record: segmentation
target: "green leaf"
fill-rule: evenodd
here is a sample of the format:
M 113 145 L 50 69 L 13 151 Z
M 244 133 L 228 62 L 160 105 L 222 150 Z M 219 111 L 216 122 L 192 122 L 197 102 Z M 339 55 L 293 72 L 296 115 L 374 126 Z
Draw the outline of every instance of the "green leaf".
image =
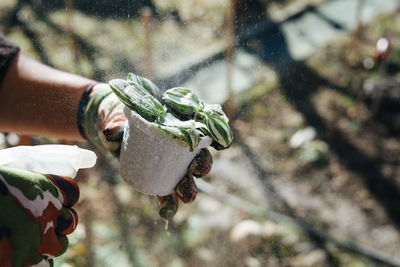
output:
M 200 142 L 200 138 L 201 132 L 196 129 L 190 128 L 181 128 L 174 126 L 168 126 L 160 124 L 154 123 L 152 123 L 154 127 L 165 133 L 169 135 L 177 138 L 185 142 L 189 146 L 190 150 L 191 151 L 192 151 L 197 147 Z
M 221 105 L 217 104 L 210 104 L 204 103 L 204 106 L 202 111 L 209 114 L 211 116 L 218 118 L 222 120 L 227 124 L 228 124 L 229 120 L 225 113 L 223 111 Z
M 168 90 L 164 92 L 162 99 L 166 102 L 167 106 L 180 114 L 187 115 L 193 115 L 197 112 L 201 110 L 203 106 L 203 102 L 199 99 L 195 93 L 189 89 L 180 87 L 176 87 Z
M 208 104 L 201 101 L 193 91 L 182 87 L 178 87 L 167 90 L 162 96 L 158 87 L 149 80 L 129 72 L 127 80 L 116 79 L 109 82 L 111 88 L 124 104 L 137 112 L 148 121 L 153 122 L 153 126 L 165 133 L 169 135 L 184 141 L 192 150 L 199 144 L 201 136 L 208 135 L 213 139 L 213 144 L 219 148 L 228 148 L 232 142 L 233 138 L 233 134 L 229 126 L 229 120 L 223 111 L 221 106 L 217 104 Z M 160 103 L 161 99 L 165 101 L 167 108 Z M 179 120 L 183 118 L 190 120 Z
M 196 129 L 204 127 L 206 127 L 203 123 L 199 122 L 194 121 L 196 120 L 191 120 L 183 121 L 177 118 L 170 113 L 166 113 L 164 117 L 161 118 L 159 122 L 164 125 L 169 126 L 177 127 L 179 128 Z
M 213 140 L 225 148 L 228 148 L 232 142 L 233 138 L 233 134 L 229 126 L 227 116 L 221 116 L 219 117 L 213 116 L 212 112 L 207 112 L 203 111 L 199 113 L 202 118 L 202 122 L 208 127 L 205 129 L 201 127 L 201 131 L 207 135 L 213 138 Z
M 162 96 L 161 91 L 153 82 L 148 79 L 138 75 L 132 74 L 134 73 L 129 73 L 127 78 L 127 82 L 132 85 L 137 85 L 143 88 L 147 91 L 158 100 L 161 100 Z
M 165 115 L 165 109 L 160 102 L 156 99 L 147 91 L 139 86 L 131 85 L 124 80 L 116 79 L 109 82 L 110 87 L 112 90 L 126 106 L 135 111 L 144 118 L 149 121 L 154 121 L 161 116 Z
M 204 124 L 194 121 L 195 120 L 182 121 L 175 117 L 170 113 L 166 113 L 166 115 L 162 118 L 160 120 L 161 127 L 158 129 L 162 129 L 166 133 L 179 138 L 184 141 L 188 144 L 191 150 L 193 150 L 199 144 L 201 136 L 203 136 L 202 132 L 196 129 L 206 127 Z

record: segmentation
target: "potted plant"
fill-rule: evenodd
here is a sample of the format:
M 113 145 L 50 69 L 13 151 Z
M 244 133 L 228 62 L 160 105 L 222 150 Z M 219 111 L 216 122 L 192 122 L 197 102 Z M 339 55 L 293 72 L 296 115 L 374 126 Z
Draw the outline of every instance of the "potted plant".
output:
M 126 80 L 120 79 L 110 80 L 109 85 L 113 91 L 125 105 L 124 112 L 128 120 L 128 125 L 124 135 L 120 161 L 121 165 L 120 172 L 122 177 L 138 191 L 152 195 L 167 195 L 171 193 L 178 182 L 185 174 L 190 163 L 200 150 L 211 145 L 219 150 L 229 147 L 234 137 L 228 124 L 228 120 L 220 105 L 206 103 L 199 99 L 195 93 L 189 89 L 180 87 L 169 89 L 163 93 L 154 83 L 147 79 L 134 74 L 130 73 Z

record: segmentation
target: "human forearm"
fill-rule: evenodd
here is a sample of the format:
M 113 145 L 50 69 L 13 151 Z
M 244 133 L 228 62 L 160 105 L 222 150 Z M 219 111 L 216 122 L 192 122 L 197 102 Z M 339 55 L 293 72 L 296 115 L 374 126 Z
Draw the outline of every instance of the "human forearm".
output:
M 22 55 L 18 55 L 14 60 L 8 71 L 0 88 L 0 131 L 11 132 L 15 132 L 24 134 L 54 137 L 71 140 L 82 140 L 77 125 L 77 115 L 79 103 L 83 92 L 94 81 L 83 77 L 53 69 L 26 57 Z

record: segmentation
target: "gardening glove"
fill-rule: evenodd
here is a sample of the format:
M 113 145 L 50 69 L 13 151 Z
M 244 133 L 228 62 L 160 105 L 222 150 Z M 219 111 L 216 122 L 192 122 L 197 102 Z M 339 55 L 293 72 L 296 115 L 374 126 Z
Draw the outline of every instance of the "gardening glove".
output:
M 120 149 L 124 131 L 127 125 L 127 120 L 123 112 L 124 105 L 120 102 L 115 94 L 113 94 L 108 85 L 103 83 L 99 83 L 89 87 L 82 98 L 80 110 L 80 114 L 78 114 L 78 125 L 82 135 L 104 153 L 110 153 L 116 157 L 119 158 Z
M 74 231 L 78 222 L 77 214 L 72 208 L 77 202 L 79 198 L 79 188 L 73 178 L 54 175 L 47 175 L 10 167 L 0 166 L 0 265 L 5 267 L 18 266 L 53 266 L 52 259 L 64 253 L 68 245 L 68 240 L 66 236 Z
M 82 117 L 80 127 L 87 139 L 93 143 L 97 147 L 104 152 L 109 152 L 119 159 L 124 132 L 127 126 L 127 119 L 123 111 L 124 105 L 111 90 L 108 84 L 99 83 L 87 91 L 86 101 L 84 95 L 83 99 L 82 110 Z M 157 196 L 160 207 L 160 216 L 167 219 L 172 217 L 176 213 L 179 199 L 186 203 L 192 202 L 195 198 L 197 193 L 197 188 L 194 182 L 193 176 L 200 177 L 204 176 L 210 171 L 212 163 L 212 158 L 210 153 L 207 149 L 202 149 L 189 166 L 187 174 L 186 174 L 179 183 L 172 194 L 167 196 Z

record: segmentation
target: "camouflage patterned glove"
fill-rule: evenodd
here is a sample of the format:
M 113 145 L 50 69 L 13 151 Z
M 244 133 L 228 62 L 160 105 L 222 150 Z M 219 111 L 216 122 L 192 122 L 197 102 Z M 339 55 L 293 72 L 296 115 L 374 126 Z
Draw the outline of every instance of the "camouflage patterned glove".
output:
M 52 258 L 56 257 L 64 253 L 68 245 L 68 240 L 66 235 L 74 231 L 77 225 L 78 221 L 77 213 L 71 208 L 79 199 L 79 189 L 77 184 L 72 178 L 53 175 L 46 175 L 8 167 L 0 167 L 0 265 L 5 267 L 18 266 L 52 266 Z
M 112 93 L 108 85 L 100 83 L 93 86 L 93 88 L 86 92 L 87 95 L 83 97 L 88 99 L 82 108 L 82 117 L 79 126 L 84 136 L 93 144 L 104 153 L 111 152 L 114 156 L 119 157 L 120 148 L 125 127 L 126 127 L 126 118 L 123 112 L 123 104 L 118 99 L 115 94 Z
M 87 91 L 88 97 L 87 103 L 83 108 L 81 126 L 86 137 L 90 141 L 97 147 L 104 152 L 110 152 L 119 159 L 119 157 L 124 131 L 127 125 L 127 120 L 123 112 L 124 104 L 122 104 L 116 95 L 111 90 L 108 84 L 101 83 L 95 85 L 92 90 Z M 192 176 L 200 177 L 204 176 L 210 171 L 212 163 L 212 158 L 210 152 L 206 149 L 202 149 L 201 153 L 192 161 L 187 174 L 175 188 L 175 193 L 168 196 L 157 197 L 160 205 L 160 216 L 166 219 L 170 218 L 176 213 L 178 204 L 178 197 L 185 203 L 192 202 L 195 198 L 197 193 L 197 189 Z

